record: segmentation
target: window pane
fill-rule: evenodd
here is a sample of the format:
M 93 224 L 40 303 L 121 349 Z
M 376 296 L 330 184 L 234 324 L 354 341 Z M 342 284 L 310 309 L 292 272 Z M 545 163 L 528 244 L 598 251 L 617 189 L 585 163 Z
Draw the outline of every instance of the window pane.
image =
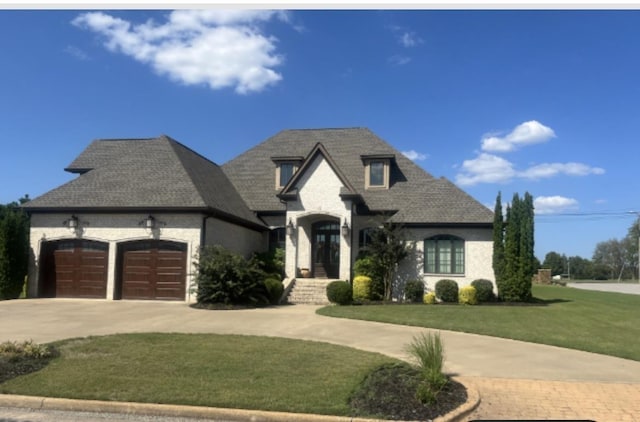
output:
M 384 186 L 384 163 L 380 161 L 372 161 L 369 166 L 370 170 L 370 174 L 369 185 L 372 186 Z
M 280 165 L 280 186 L 284 186 L 288 183 L 292 176 L 294 171 L 294 165 L 291 163 L 283 163 L 281 164 Z
M 438 243 L 438 252 L 439 264 L 438 273 L 452 273 L 451 272 L 452 242 L 449 240 L 439 240 Z
M 453 241 L 454 253 L 454 260 L 455 264 L 454 269 L 454 273 L 459 274 L 464 274 L 464 242 L 459 240 Z
M 436 273 L 436 242 L 433 240 L 425 240 L 425 272 L 430 273 Z

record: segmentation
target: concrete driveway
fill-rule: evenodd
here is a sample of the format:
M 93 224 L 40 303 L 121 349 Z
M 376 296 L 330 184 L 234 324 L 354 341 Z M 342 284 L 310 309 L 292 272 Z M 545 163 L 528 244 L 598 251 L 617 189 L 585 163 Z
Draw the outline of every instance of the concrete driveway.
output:
M 568 283 L 567 286 L 569 287 L 581 289 L 611 292 L 640 295 L 640 284 L 636 283 Z
M 30 299 L 0 302 L 0 341 L 32 339 L 37 342 L 46 342 L 67 338 L 130 332 L 175 332 L 241 334 L 275 336 L 327 342 L 385 354 L 402 359 L 407 359 L 405 348 L 415 335 L 429 330 L 423 328 L 332 318 L 316 315 L 317 306 L 297 305 L 274 308 L 225 311 L 211 311 L 192 309 L 187 304 L 149 301 L 120 301 L 61 299 Z M 446 353 L 446 370 L 450 373 L 467 377 L 502 378 L 537 380 L 627 383 L 640 383 L 640 362 L 555 347 L 457 332 L 441 331 Z

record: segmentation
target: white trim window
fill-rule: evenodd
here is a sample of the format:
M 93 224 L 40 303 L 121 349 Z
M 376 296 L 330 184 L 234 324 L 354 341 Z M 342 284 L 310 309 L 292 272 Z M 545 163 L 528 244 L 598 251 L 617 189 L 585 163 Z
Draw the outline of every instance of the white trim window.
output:
M 465 243 L 464 239 L 454 236 L 448 235 L 438 235 L 424 240 L 424 272 L 435 274 L 454 274 L 463 275 L 465 271 Z

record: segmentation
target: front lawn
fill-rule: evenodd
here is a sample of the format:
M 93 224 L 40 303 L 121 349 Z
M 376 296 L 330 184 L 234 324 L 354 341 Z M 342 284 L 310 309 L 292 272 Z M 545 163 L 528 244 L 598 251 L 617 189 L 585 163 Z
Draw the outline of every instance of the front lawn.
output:
M 341 415 L 350 415 L 349 396 L 368 373 L 380 365 L 400 362 L 382 355 L 324 343 L 264 337 L 203 334 L 153 334 L 127 334 L 67 340 L 55 344 L 61 354 L 42 370 L 0 383 L 0 393 L 86 399 L 160 403 Z
M 582 350 L 636 360 L 640 361 L 640 331 L 640 295 L 634 295 L 584 290 L 554 286 L 533 285 L 533 295 L 540 301 L 540 305 L 524 306 L 487 305 L 470 306 L 450 305 L 381 305 L 359 306 L 330 306 L 319 309 L 318 313 L 322 315 L 425 327 L 495 336 Z

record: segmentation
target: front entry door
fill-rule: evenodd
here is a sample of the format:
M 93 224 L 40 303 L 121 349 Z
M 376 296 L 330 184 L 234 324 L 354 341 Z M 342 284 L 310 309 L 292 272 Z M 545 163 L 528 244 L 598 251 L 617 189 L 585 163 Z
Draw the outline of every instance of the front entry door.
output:
M 317 278 L 339 278 L 340 249 L 340 229 L 339 222 L 331 221 L 323 221 L 312 224 L 312 232 L 313 276 Z

